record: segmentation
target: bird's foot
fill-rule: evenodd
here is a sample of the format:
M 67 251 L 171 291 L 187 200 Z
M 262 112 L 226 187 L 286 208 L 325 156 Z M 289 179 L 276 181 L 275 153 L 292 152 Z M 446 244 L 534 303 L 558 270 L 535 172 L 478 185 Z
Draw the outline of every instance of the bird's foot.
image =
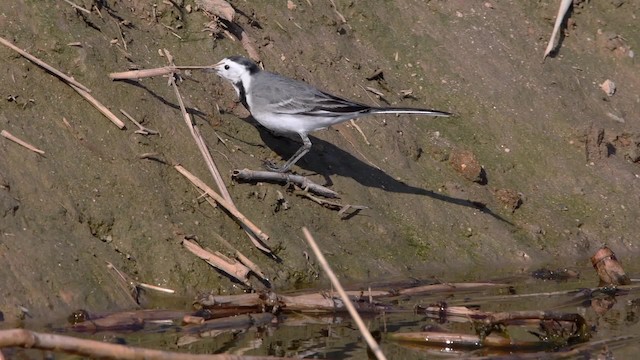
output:
M 269 171 L 281 173 L 287 172 L 289 169 L 284 166 L 277 166 L 274 162 L 270 160 L 266 160 L 264 163 L 264 167 Z

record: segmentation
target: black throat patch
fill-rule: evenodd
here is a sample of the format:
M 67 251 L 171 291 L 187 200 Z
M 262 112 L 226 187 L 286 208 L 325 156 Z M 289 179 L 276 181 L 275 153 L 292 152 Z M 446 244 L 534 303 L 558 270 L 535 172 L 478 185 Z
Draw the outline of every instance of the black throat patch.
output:
M 248 104 L 246 100 L 246 91 L 244 86 L 243 85 L 242 81 L 239 81 L 233 84 L 238 90 L 239 98 L 239 99 L 245 108 L 251 112 L 251 111 Z

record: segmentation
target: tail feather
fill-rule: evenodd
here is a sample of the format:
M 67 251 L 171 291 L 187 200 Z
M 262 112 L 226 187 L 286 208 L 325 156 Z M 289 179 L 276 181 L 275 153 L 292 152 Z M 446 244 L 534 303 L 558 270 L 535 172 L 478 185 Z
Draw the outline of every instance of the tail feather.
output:
M 447 112 L 431 109 L 412 108 L 396 107 L 376 107 L 370 109 L 369 114 L 412 114 L 433 116 L 442 117 L 448 117 L 454 115 Z

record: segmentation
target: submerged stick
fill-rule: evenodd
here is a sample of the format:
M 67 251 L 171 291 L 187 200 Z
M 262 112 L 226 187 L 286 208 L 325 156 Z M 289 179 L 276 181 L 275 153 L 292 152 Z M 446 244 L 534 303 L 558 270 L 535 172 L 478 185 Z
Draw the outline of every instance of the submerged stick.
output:
M 409 332 L 405 333 L 394 333 L 388 334 L 388 339 L 400 342 L 413 343 L 428 346 L 452 348 L 454 349 L 461 348 L 480 348 L 484 347 L 493 348 L 521 350 L 530 349 L 537 349 L 550 347 L 550 345 L 542 341 L 516 341 L 496 334 L 492 334 L 483 338 L 478 335 L 474 334 L 439 332 Z
M 54 68 L 43 61 L 16 46 L 12 43 L 5 39 L 0 36 L 0 43 L 8 47 L 17 52 L 22 56 L 48 71 L 67 83 L 74 85 L 79 88 L 87 92 L 91 92 L 92 91 L 71 77 Z
M 221 354 L 215 355 L 200 355 L 162 351 L 109 343 L 101 341 L 83 339 L 62 335 L 42 333 L 21 329 L 14 329 L 10 330 L 0 330 L 0 348 L 9 347 L 19 347 L 55 351 L 60 351 L 94 358 L 128 360 L 150 359 L 161 360 L 273 360 L 284 359 L 277 357 Z
M 356 323 L 361 333 L 372 351 L 376 356 L 378 360 L 387 360 L 384 354 L 381 350 L 378 344 L 371 334 L 359 315 L 348 296 L 345 292 L 337 277 L 330 267 L 327 261 L 307 228 L 303 227 L 302 229 L 306 239 L 316 256 L 316 257 L 339 294 L 343 301 L 349 313 Z

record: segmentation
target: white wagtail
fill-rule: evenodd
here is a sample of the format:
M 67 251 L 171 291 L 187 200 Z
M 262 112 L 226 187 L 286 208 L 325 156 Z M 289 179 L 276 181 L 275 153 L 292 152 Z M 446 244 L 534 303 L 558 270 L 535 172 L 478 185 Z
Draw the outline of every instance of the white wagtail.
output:
M 219 76 L 231 82 L 240 100 L 258 123 L 276 133 L 285 135 L 296 134 L 300 136 L 303 144 L 289 160 L 281 167 L 270 164 L 265 165 L 268 170 L 278 172 L 286 172 L 311 149 L 312 144 L 308 137 L 308 133 L 366 115 L 377 114 L 415 114 L 435 116 L 451 116 L 446 112 L 428 109 L 393 107 L 375 107 L 347 100 L 324 92 L 306 83 L 262 70 L 253 61 L 241 56 L 232 56 L 222 60 L 213 67 Z

